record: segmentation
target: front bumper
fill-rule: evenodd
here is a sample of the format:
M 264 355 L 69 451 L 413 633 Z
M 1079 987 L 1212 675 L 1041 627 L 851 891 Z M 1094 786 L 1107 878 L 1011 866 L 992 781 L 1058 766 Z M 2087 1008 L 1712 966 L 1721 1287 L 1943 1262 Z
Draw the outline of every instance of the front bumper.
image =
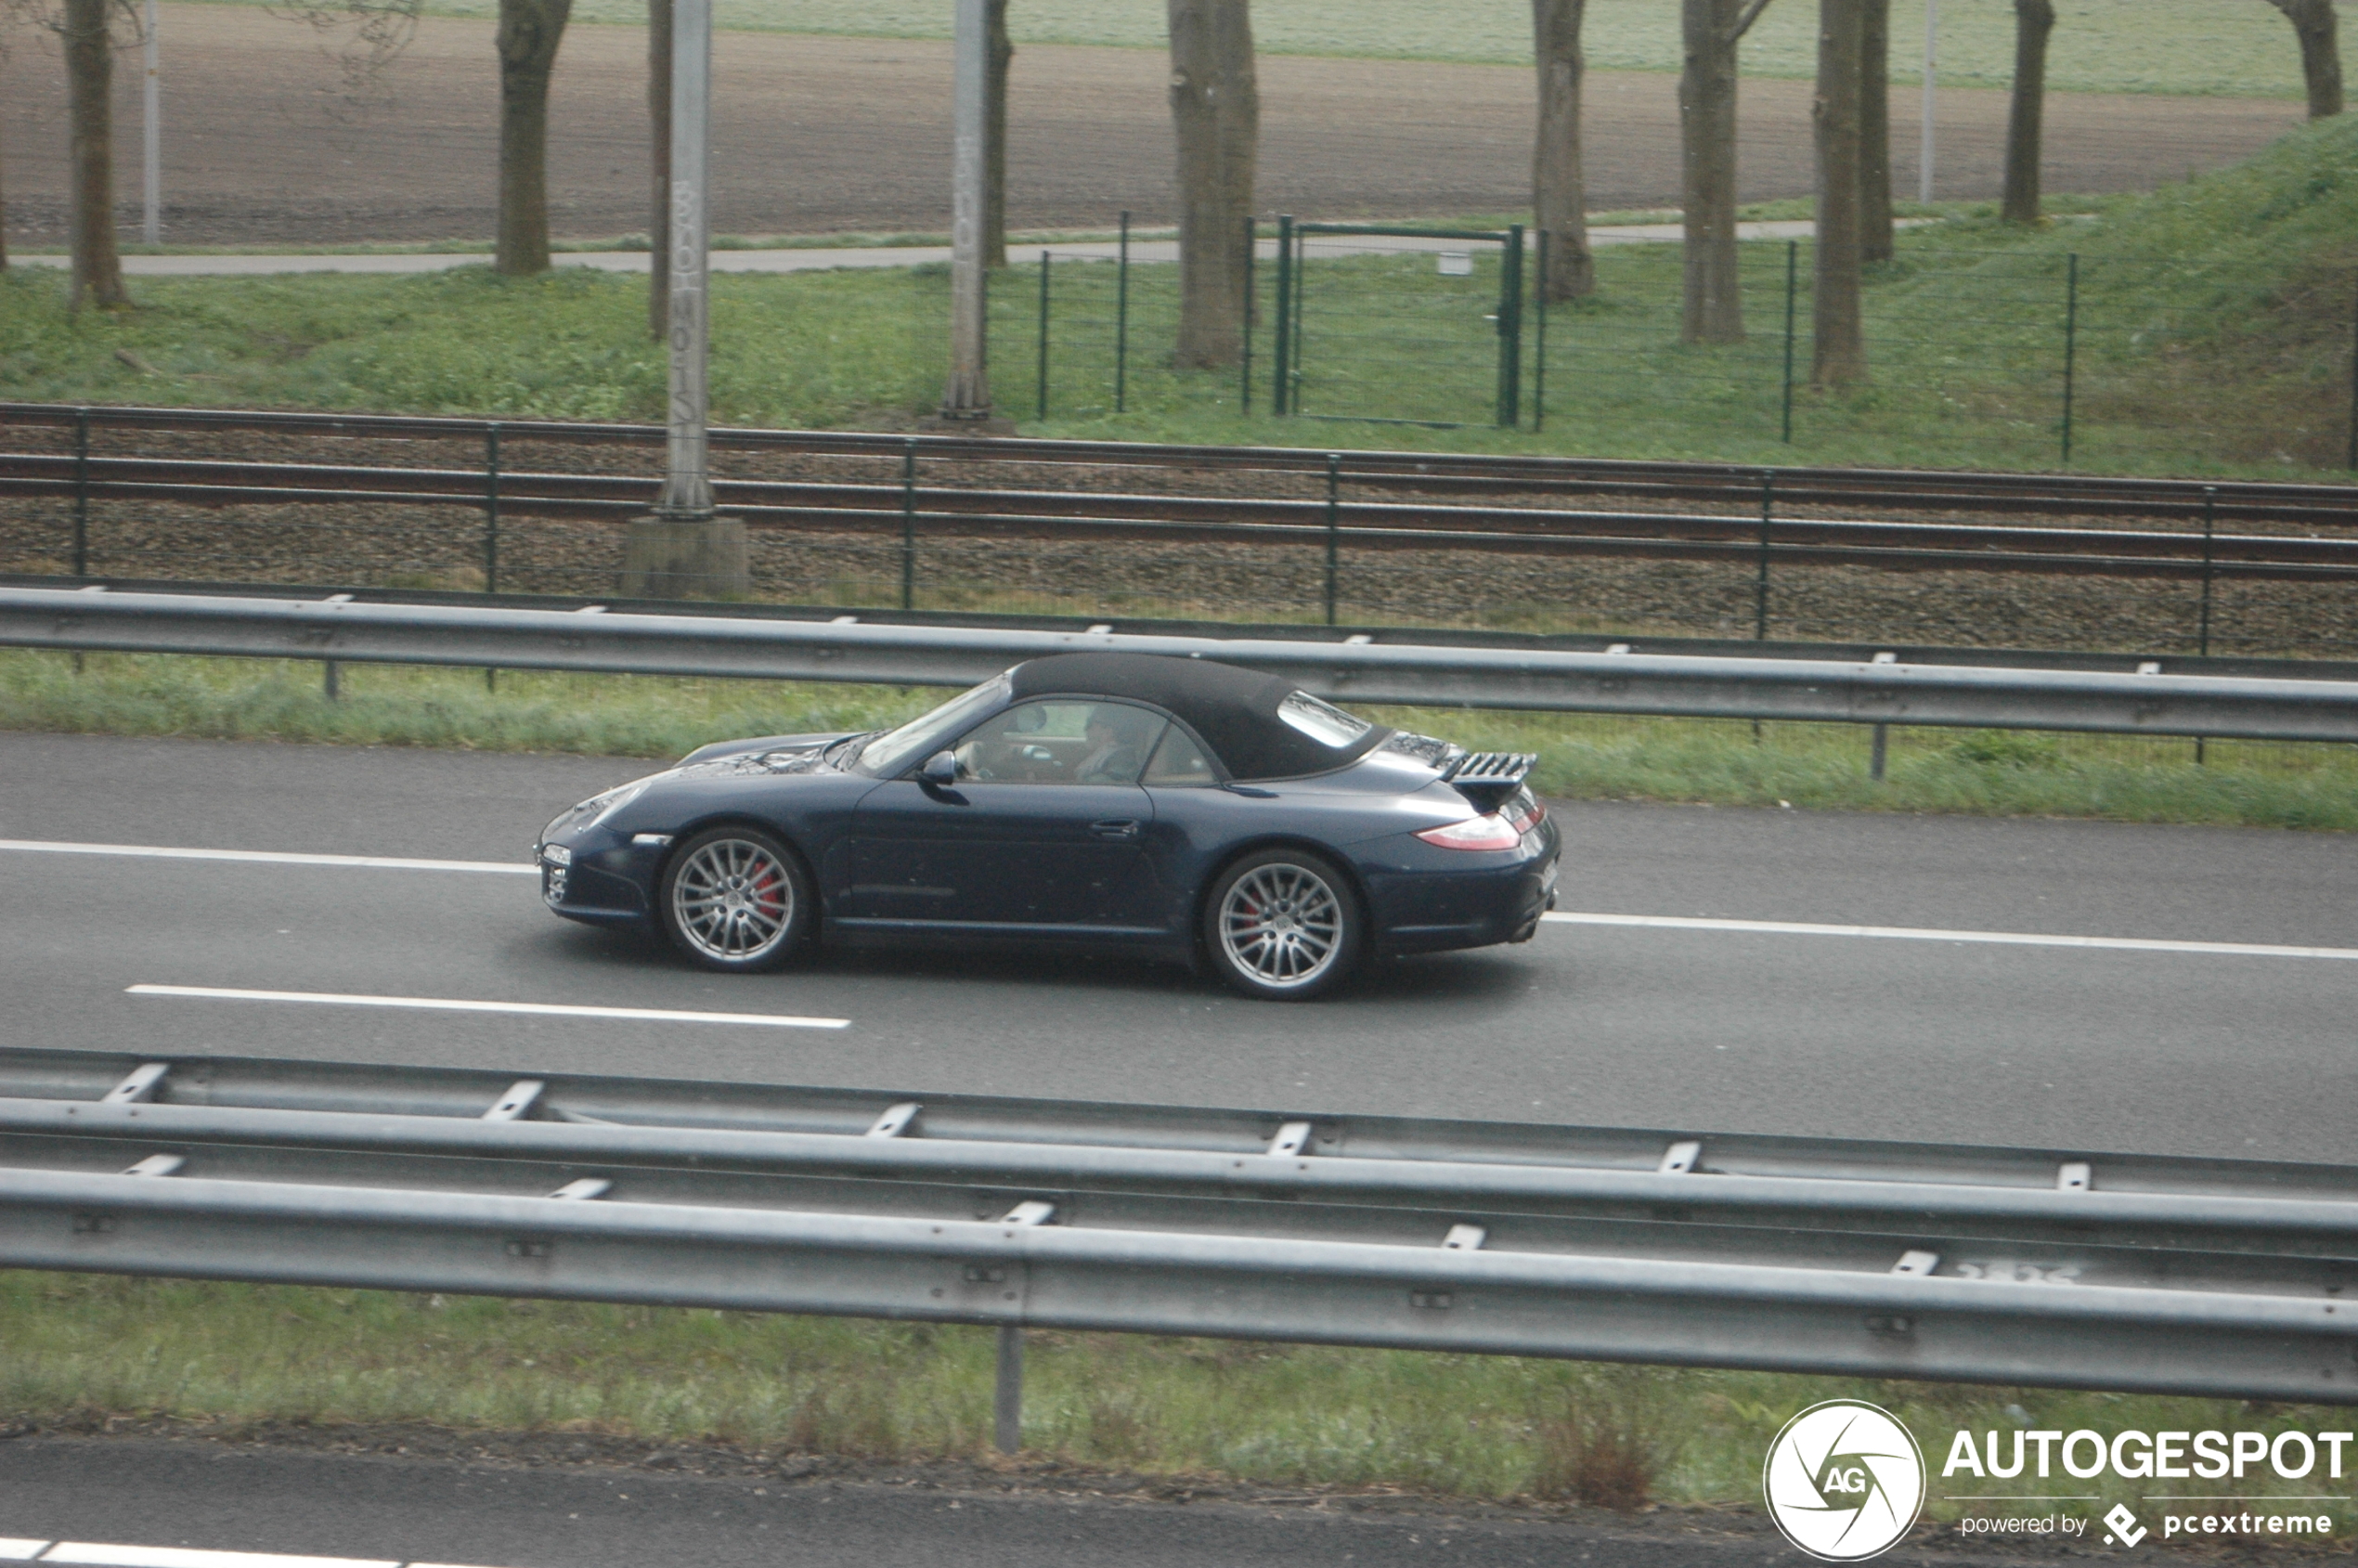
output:
M 646 929 L 653 927 L 653 889 L 669 843 L 668 836 L 622 835 L 600 827 L 575 836 L 571 842 L 543 842 L 534 846 L 544 903 L 557 915 L 594 925 Z

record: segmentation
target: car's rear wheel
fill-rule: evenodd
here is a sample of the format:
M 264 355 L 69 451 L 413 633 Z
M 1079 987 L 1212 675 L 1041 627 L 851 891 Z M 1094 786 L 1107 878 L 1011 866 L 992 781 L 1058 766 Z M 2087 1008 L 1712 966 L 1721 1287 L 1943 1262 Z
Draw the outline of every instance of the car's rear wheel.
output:
M 680 845 L 667 865 L 657 892 L 660 914 L 667 935 L 684 954 L 704 967 L 725 971 L 751 971 L 773 967 L 797 949 L 809 930 L 814 908 L 809 880 L 798 857 L 771 834 L 743 825 L 722 825 L 696 834 Z
M 1231 987 L 1250 997 L 1301 1001 L 1326 992 L 1352 973 L 1364 945 L 1364 917 L 1349 883 L 1331 861 L 1308 851 L 1279 848 L 1247 855 L 1226 869 L 1213 886 L 1204 912 L 1204 946 L 1212 967 Z

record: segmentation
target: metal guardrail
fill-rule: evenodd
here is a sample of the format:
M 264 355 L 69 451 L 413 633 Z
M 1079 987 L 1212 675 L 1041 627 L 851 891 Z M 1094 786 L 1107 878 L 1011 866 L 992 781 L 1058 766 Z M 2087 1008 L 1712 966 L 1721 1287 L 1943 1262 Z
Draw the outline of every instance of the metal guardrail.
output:
M 1807 659 L 1767 659 L 965 628 L 797 622 L 713 615 L 686 616 L 0 587 L 0 646 L 923 685 L 969 685 L 1027 658 L 1085 650 L 1210 657 L 1285 676 L 1323 697 L 1369 704 L 1931 726 L 1991 727 L 2311 742 L 2358 742 L 2358 681 L 2163 673 L 2159 660 L 2133 674 L 2079 669 L 2019 669 Z
M 128 1055 L 0 1051 L 0 1264 L 908 1318 L 2358 1403 L 2357 1173 L 2339 1167 L 1333 1115 L 1086 1104 L 210 1058 L 175 1064 Z

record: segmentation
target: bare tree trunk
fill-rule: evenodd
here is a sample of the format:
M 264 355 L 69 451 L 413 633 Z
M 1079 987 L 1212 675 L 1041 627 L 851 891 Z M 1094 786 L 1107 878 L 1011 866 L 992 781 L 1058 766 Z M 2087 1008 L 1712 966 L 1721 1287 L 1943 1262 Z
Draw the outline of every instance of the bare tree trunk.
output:
M 1682 61 L 1679 93 L 1682 153 L 1683 263 L 1682 341 L 1689 343 L 1742 342 L 1744 336 L 1736 240 L 1737 122 L 1738 44 L 1768 0 L 1681 0 Z
M 548 85 L 573 0 L 500 0 L 497 41 L 500 77 L 499 199 L 496 270 L 506 275 L 533 275 L 549 269 L 550 262 L 546 162 Z
M 1005 182 L 1008 80 L 1014 47 L 1008 36 L 1006 19 L 1007 0 L 986 0 L 987 55 L 985 116 L 985 176 L 982 245 L 984 265 L 988 267 L 1006 266 Z
M 1595 292 L 1594 266 L 1586 228 L 1580 118 L 1584 61 L 1579 40 L 1586 0 L 1532 0 L 1538 79 L 1538 112 L 1534 158 L 1534 208 L 1535 227 L 1547 237 L 1548 274 L 1545 282 L 1548 300 L 1559 302 Z
M 2051 0 L 2015 0 L 2016 21 L 2016 59 L 2010 103 L 2002 189 L 2002 218 L 2008 223 L 2033 224 L 2041 217 L 2041 175 L 2044 81 L 2048 40 L 2056 16 Z
M 1860 104 L 1861 257 L 1866 262 L 1889 261 L 1895 253 L 1889 124 L 1888 51 L 1890 0 L 1864 0 L 1860 71 L 1861 94 Z
M 1812 384 L 1839 387 L 1866 376 L 1861 303 L 1860 211 L 1860 68 L 1866 0 L 1821 0 L 1817 84 L 1813 110 L 1817 169 L 1815 257 L 1813 285 L 1814 345 Z
M 2344 109 L 2342 74 L 2339 52 L 2336 7 L 2332 0 L 2270 0 L 2293 24 L 2300 44 L 2308 100 L 2308 113 L 2313 120 L 2340 114 Z
M 68 80 L 71 136 L 72 309 L 79 309 L 85 302 L 106 309 L 127 305 L 115 234 L 110 101 L 112 50 L 108 14 L 109 0 L 65 0 L 62 37 Z
M 1240 353 L 1246 272 L 1250 258 L 1245 225 L 1252 212 L 1259 112 L 1248 0 L 1167 0 L 1172 58 L 1171 98 L 1176 130 L 1182 298 L 1174 361 L 1184 368 L 1215 368 L 1235 364 Z
M 673 0 L 649 0 L 648 63 L 649 71 L 648 103 L 651 122 L 652 183 L 649 232 L 650 256 L 649 330 L 653 341 L 665 342 L 668 330 L 669 223 L 671 133 L 671 83 L 673 71 Z

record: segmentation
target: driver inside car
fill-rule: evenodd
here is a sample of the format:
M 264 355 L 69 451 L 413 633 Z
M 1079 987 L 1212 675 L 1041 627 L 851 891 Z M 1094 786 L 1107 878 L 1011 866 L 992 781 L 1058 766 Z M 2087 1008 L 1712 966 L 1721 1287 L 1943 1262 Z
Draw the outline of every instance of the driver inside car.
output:
M 1072 777 L 1079 784 L 1124 784 L 1135 782 L 1146 760 L 1129 726 L 1121 721 L 1131 715 L 1108 704 L 1093 707 L 1084 729 L 1088 750 L 1076 765 Z

